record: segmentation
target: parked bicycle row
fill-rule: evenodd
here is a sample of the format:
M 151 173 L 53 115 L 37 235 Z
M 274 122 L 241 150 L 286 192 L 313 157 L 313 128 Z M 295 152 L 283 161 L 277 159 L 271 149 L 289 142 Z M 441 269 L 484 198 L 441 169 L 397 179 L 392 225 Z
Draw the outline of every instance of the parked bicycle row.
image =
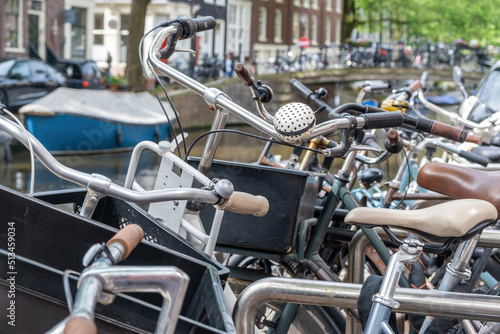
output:
M 202 97 L 214 119 L 211 129 L 192 144 L 205 146 L 201 157 L 192 157 L 177 117 L 170 142 L 142 142 L 133 149 L 125 182 L 119 185 L 103 175 L 85 173 L 59 163 L 38 140 L 19 124 L 0 115 L 0 127 L 21 142 L 54 174 L 83 188 L 26 195 L 1 187 L 0 233 L 1 243 L 0 287 L 5 294 L 14 287 L 18 314 L 16 329 L 26 332 L 71 333 L 100 331 L 114 333 L 287 333 L 495 333 L 500 324 L 500 271 L 498 218 L 500 203 L 494 187 L 499 174 L 486 170 L 499 159 L 494 95 L 489 95 L 494 85 L 497 67 L 481 82 L 475 97 L 467 97 L 458 114 L 443 110 L 426 99 L 427 72 L 409 86 L 396 88 L 366 82 L 355 101 L 334 108 L 323 101 L 324 90 L 312 91 L 295 79 L 289 83 L 304 96 L 304 101 L 286 104 L 276 111 L 265 108 L 273 98 L 273 88 L 255 79 L 254 74 L 242 63 L 233 68 L 255 101 L 255 110 L 247 110 L 217 88 L 208 87 L 164 62 L 177 51 L 176 41 L 193 37 L 197 32 L 216 28 L 212 17 L 194 19 L 179 17 L 163 23 L 148 50 L 147 64 L 154 75 L 165 76 Z M 248 135 L 225 124 L 230 114 L 262 132 L 262 152 L 255 164 L 217 160 L 217 150 L 222 136 Z M 153 190 L 137 183 L 138 162 L 146 150 L 161 157 Z M 421 105 L 450 119 L 444 123 L 421 115 Z M 388 94 L 382 103 L 373 105 L 364 99 L 376 90 Z M 397 173 L 388 180 L 381 167 L 386 163 L 397 164 Z M 290 156 L 279 158 L 272 153 L 275 146 L 290 146 Z M 457 88 L 466 93 L 459 68 L 454 73 Z M 30 308 L 30 322 L 20 321 L 27 304 L 36 305 Z M 8 239 L 14 227 L 18 242 Z M 319 114 L 327 112 L 327 120 L 320 122 Z M 72 204 L 70 210 L 62 209 L 60 204 Z M 3 322 L 0 328 L 12 329 Z M 174 108 L 174 116 L 183 112 Z

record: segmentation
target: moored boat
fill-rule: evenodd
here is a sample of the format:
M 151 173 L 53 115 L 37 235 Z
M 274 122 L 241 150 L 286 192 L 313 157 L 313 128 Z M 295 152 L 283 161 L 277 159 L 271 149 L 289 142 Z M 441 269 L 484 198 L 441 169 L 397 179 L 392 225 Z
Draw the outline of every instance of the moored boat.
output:
M 165 114 L 156 99 L 150 94 L 146 92 L 141 93 L 117 92 L 106 90 L 85 90 L 62 87 L 38 100 L 21 108 L 19 112 L 28 131 L 34 135 L 52 154 L 97 153 L 128 150 L 132 149 L 137 143 L 146 140 L 157 142 L 169 138 L 169 123 Z M 171 121 L 174 122 L 174 113 L 168 104 L 163 103 L 166 112 Z

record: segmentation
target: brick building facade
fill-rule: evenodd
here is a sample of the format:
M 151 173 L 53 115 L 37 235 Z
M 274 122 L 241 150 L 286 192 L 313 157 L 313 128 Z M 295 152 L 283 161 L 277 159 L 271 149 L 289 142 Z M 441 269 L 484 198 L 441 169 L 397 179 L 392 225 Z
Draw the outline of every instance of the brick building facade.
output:
M 38 56 L 45 60 L 49 60 L 54 55 L 60 57 L 65 40 L 62 32 L 64 23 L 64 0 L 9 0 L 8 2 L 0 1 L 0 26 L 5 27 L 4 29 L 0 29 L 0 58 Z

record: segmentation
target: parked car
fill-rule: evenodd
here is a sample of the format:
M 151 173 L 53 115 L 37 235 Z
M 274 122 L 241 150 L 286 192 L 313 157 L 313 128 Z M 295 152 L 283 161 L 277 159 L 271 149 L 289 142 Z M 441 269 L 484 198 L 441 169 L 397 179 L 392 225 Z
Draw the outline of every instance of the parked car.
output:
M 66 77 L 67 81 L 67 87 L 72 88 L 97 89 L 104 89 L 103 83 L 104 81 L 101 72 L 94 60 L 65 60 L 58 60 L 57 66 Z
M 65 77 L 59 70 L 44 62 L 36 59 L 24 58 L 17 58 L 4 61 L 0 63 L 0 102 L 6 105 L 9 110 L 15 110 L 24 105 L 32 102 L 46 95 L 57 88 L 65 85 L 66 81 Z

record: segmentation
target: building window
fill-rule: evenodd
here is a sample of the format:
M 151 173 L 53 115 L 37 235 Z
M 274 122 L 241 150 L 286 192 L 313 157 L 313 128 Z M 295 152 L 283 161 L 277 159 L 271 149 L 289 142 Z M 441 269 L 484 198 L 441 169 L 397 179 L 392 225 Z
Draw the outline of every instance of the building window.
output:
M 293 16 L 293 23 L 292 27 L 293 33 L 293 42 L 296 43 L 299 41 L 300 35 L 300 18 L 298 13 L 294 13 Z
M 104 45 L 104 36 L 101 34 L 94 34 L 94 45 Z
M 85 58 L 86 56 L 87 34 L 86 36 L 87 16 L 87 8 L 77 8 L 73 7 L 73 10 L 75 10 L 76 16 L 76 22 L 71 27 L 72 31 L 71 40 L 72 40 L 71 45 L 72 45 L 71 52 L 71 57 L 76 58 Z
M 4 2 L 5 18 L 6 18 L 5 27 L 5 37 L 6 41 L 5 48 L 22 48 L 21 42 L 22 40 L 22 19 L 20 15 L 22 11 L 22 2 L 19 0 L 12 0 Z
M 94 16 L 94 29 L 99 30 L 105 29 L 104 28 L 104 14 L 96 13 Z
M 312 8 L 315 9 L 319 9 L 319 0 L 312 0 Z
M 332 0 L 326 0 L 326 10 L 328 11 L 332 11 Z
M 339 20 L 336 21 L 335 38 L 335 43 L 338 44 L 340 43 L 341 34 L 341 21 Z
M 130 15 L 126 14 L 121 14 L 120 17 L 120 24 L 121 30 L 129 30 L 129 27 Z
M 316 15 L 313 15 L 311 19 L 311 41 L 313 44 L 317 44 L 318 42 L 318 19 Z
M 267 40 L 266 35 L 266 28 L 267 14 L 267 10 L 263 7 L 262 6 L 259 10 L 259 41 L 265 41 Z
M 325 31 L 325 40 L 324 44 L 328 47 L 331 43 L 331 36 L 332 38 L 331 29 L 332 31 L 331 18 L 329 17 L 326 18 Z
M 300 7 L 301 5 L 301 0 L 294 0 L 294 5 Z
M 274 41 L 280 43 L 278 42 L 282 42 L 282 14 L 281 10 L 277 9 L 276 9 L 275 13 L 274 28 Z
M 236 24 L 237 8 L 235 5 L 229 4 L 228 7 L 228 12 L 227 17 L 229 25 L 230 24 Z
M 301 19 L 303 27 L 304 27 L 304 31 L 303 35 L 304 37 L 308 37 L 310 36 L 309 23 L 309 18 L 307 14 L 303 14 Z
M 309 8 L 310 6 L 310 0 L 303 0 L 303 5 L 305 8 Z
M 338 13 L 342 13 L 342 0 L 336 0 L 336 12 Z
M 120 27 L 121 31 L 120 32 L 121 36 L 120 47 L 120 61 L 122 62 L 126 62 L 127 54 L 127 43 L 129 31 L 129 27 L 130 15 L 126 14 L 121 14 L 120 17 Z

